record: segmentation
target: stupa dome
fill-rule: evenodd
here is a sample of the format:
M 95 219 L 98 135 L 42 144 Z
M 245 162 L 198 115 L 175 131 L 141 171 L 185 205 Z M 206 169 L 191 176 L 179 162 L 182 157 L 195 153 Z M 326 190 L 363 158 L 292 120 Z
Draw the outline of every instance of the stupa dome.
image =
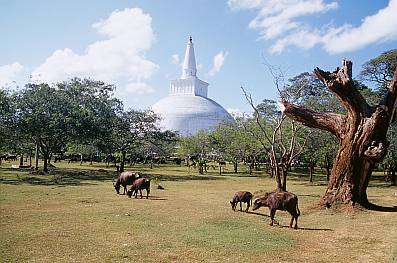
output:
M 171 81 L 169 95 L 156 103 L 152 106 L 152 110 L 161 117 L 160 126 L 163 130 L 168 130 L 177 131 L 181 136 L 193 135 L 202 130 L 207 131 L 213 129 L 220 124 L 227 122 L 234 122 L 233 117 L 220 105 L 207 97 L 207 92 L 209 84 L 197 78 L 196 73 L 196 64 L 192 39 L 190 38 L 187 45 L 181 78 Z
M 199 96 L 193 96 L 189 95 L 183 96 L 174 96 L 170 95 L 162 99 L 152 106 L 154 112 L 160 115 L 161 119 L 160 125 L 162 129 L 178 131 L 182 136 L 192 135 L 201 130 L 210 130 L 222 123 L 227 122 L 233 122 L 234 120 L 230 114 L 220 105 L 211 99 Z

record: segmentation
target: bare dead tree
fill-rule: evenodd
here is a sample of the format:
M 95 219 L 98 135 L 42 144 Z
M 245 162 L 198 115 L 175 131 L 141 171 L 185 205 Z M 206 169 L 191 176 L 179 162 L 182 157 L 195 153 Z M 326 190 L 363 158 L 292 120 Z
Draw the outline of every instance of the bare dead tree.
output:
M 287 126 L 285 125 L 286 115 L 282 113 L 273 116 L 273 125 L 271 125 L 266 121 L 264 121 L 257 107 L 254 103 L 251 94 L 247 93 L 243 87 L 241 87 L 243 93 L 247 101 L 254 111 L 254 116 L 258 129 L 259 127 L 260 135 L 256 134 L 251 130 L 244 127 L 245 130 L 258 140 L 269 157 L 272 170 L 276 180 L 277 187 L 277 191 L 287 191 L 287 177 L 288 171 L 296 157 L 302 152 L 306 144 L 308 136 L 301 144 L 297 138 L 300 127 L 297 126 L 295 121 L 290 121 L 291 129 L 291 133 L 288 138 L 284 135 L 283 131 Z
M 388 128 L 393 119 L 393 115 L 396 110 L 397 86 L 397 69 L 394 73 L 393 79 L 388 86 L 388 91 L 381 103 L 373 107 L 368 104 L 357 88 L 352 78 L 352 61 L 343 60 L 341 68 L 337 68 L 334 72 L 328 72 L 315 68 L 314 73 L 340 101 L 347 112 L 346 114 L 339 114 L 328 112 L 318 112 L 281 100 L 285 108 L 284 113 L 291 118 L 307 126 L 328 131 L 337 137 L 341 143 L 332 168 L 331 175 L 327 189 L 321 201 L 324 206 L 328 207 L 337 202 L 353 204 L 358 203 L 364 206 L 369 205 L 366 191 L 371 175 L 376 163 L 378 163 L 385 157 L 389 143 L 386 138 Z

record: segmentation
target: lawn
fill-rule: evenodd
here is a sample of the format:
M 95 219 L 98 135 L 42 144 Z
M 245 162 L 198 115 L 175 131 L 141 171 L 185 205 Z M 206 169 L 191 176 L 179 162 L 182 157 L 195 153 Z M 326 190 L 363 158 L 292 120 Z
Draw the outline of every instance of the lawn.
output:
M 275 180 L 263 173 L 250 176 L 244 173 L 219 176 L 216 170 L 211 170 L 205 175 L 197 175 L 195 171 L 188 172 L 186 167 L 159 165 L 151 169 L 138 166 L 127 169 L 142 172 L 154 178 L 150 199 L 136 199 L 116 194 L 111 183 L 115 175 L 103 165 L 70 165 L 64 162 L 56 165 L 59 169 L 52 175 L 30 175 L 27 171 L 11 170 L 8 163 L 4 163 L 0 171 L 0 261 L 69 262 L 245 262 L 397 262 L 397 213 L 361 210 L 345 211 L 338 209 L 318 209 L 316 203 L 325 190 L 326 184 L 322 175 L 316 174 L 314 183 L 309 183 L 307 177 L 296 174 L 291 175 L 288 182 L 288 189 L 298 195 L 301 214 L 298 231 L 287 227 L 290 218 L 287 213 L 278 211 L 276 215 L 279 226 L 269 227 L 268 209 L 262 208 L 256 213 L 232 212 L 229 201 L 236 190 L 247 190 L 253 192 L 260 190 L 274 190 Z M 368 194 L 371 201 L 382 206 L 397 206 L 397 198 L 394 194 L 397 188 L 388 186 L 380 176 L 371 181 Z M 161 184 L 165 189 L 160 191 L 155 183 Z

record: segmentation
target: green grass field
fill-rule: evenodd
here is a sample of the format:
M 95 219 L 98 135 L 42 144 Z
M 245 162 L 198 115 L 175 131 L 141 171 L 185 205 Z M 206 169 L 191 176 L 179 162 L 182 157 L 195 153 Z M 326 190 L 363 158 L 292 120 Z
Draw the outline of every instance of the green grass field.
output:
M 287 227 L 290 217 L 286 212 L 277 211 L 276 218 L 281 224 L 270 228 L 267 208 L 259 209 L 257 213 L 232 212 L 229 201 L 236 190 L 247 190 L 253 192 L 260 190 L 273 191 L 276 182 L 265 174 L 249 176 L 243 173 L 218 176 L 215 169 L 204 175 L 197 175 L 194 170 L 189 174 L 186 167 L 168 166 L 157 166 L 152 169 L 136 166 L 128 169 L 142 172 L 155 178 L 166 190 L 160 190 L 153 184 L 150 199 L 130 199 L 125 196 L 116 194 L 111 183 L 115 173 L 106 170 L 104 165 L 69 165 L 64 162 L 56 165 L 61 169 L 54 174 L 33 176 L 23 171 L 9 169 L 10 163 L 4 163 L 0 171 L 0 262 L 26 261 L 39 262 L 397 262 L 397 213 L 361 210 L 345 211 L 338 209 L 320 210 L 316 204 L 325 190 L 326 184 L 323 176 L 316 174 L 315 183 L 309 183 L 307 178 L 296 174 L 289 176 L 288 190 L 298 195 L 301 214 L 298 224 L 300 229 L 294 230 Z M 376 177 L 370 184 L 368 195 L 371 201 L 382 206 L 397 206 L 396 187 L 390 187 Z

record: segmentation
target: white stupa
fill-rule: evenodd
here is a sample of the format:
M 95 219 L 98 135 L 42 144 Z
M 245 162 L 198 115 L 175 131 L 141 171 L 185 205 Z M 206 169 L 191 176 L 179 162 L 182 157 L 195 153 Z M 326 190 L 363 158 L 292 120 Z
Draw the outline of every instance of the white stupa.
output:
M 162 129 L 176 131 L 183 136 L 193 135 L 202 130 L 208 131 L 225 122 L 234 122 L 232 116 L 220 105 L 207 97 L 208 89 L 209 84 L 199 79 L 196 75 L 197 71 L 196 67 L 196 63 L 192 39 L 190 36 L 187 46 L 182 71 L 182 75 L 180 79 L 172 80 L 170 86 L 169 95 L 162 99 L 152 106 L 152 110 L 161 117 L 160 126 Z

